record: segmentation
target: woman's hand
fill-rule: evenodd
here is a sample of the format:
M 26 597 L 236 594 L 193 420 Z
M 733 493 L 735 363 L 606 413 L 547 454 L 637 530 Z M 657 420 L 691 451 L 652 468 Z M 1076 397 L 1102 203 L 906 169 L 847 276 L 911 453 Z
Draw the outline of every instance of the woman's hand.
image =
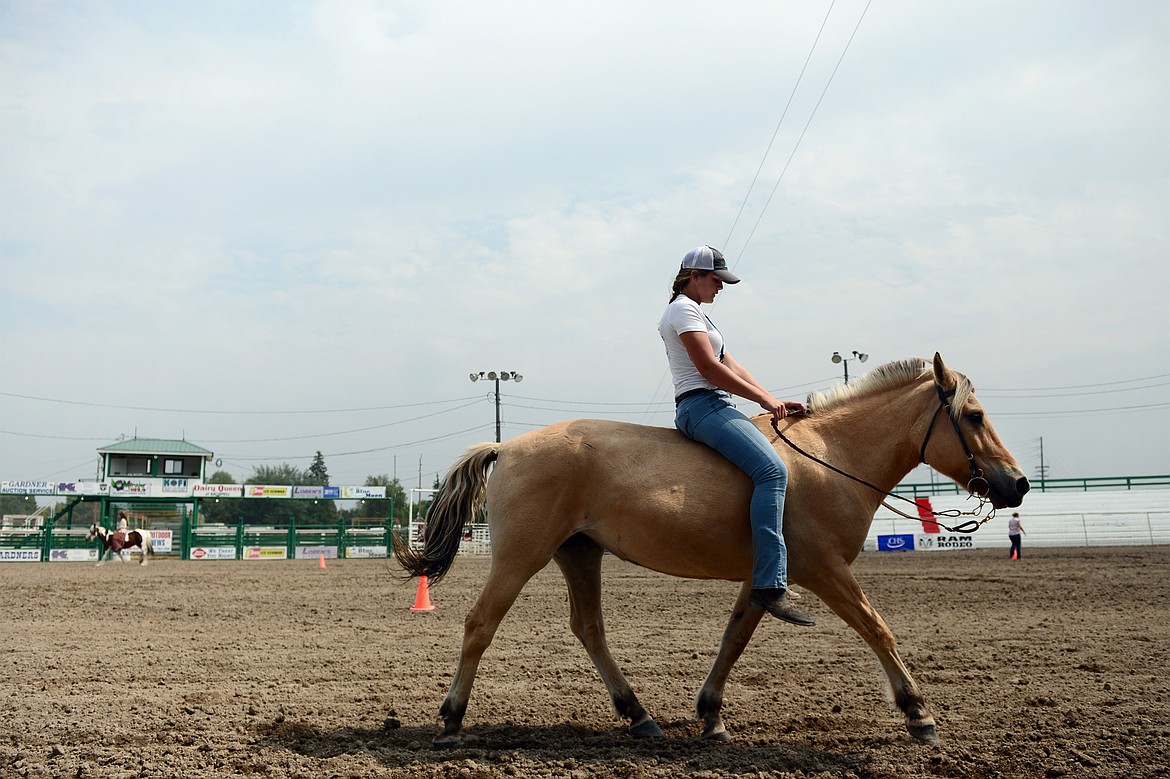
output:
M 802 403 L 795 401 L 780 401 L 775 398 L 768 392 L 759 402 L 762 408 L 768 413 L 772 415 L 774 420 L 779 421 L 784 419 L 789 416 L 801 415 L 805 413 L 805 408 Z

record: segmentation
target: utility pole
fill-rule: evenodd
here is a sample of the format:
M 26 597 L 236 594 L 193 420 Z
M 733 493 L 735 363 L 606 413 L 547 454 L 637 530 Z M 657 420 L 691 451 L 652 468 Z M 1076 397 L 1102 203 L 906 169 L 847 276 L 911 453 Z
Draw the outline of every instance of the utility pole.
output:
M 1041 436 L 1039 440 L 1040 444 L 1040 464 L 1038 470 L 1038 474 L 1041 485 L 1041 492 L 1044 492 L 1044 482 L 1048 474 L 1048 467 L 1045 463 L 1043 437 Z

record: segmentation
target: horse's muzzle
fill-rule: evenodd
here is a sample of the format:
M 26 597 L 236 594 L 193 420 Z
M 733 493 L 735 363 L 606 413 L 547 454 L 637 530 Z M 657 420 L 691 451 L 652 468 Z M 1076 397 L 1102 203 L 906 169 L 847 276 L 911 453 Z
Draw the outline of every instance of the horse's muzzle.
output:
M 1024 496 L 1030 489 L 1030 483 L 1026 476 L 1016 467 L 1005 469 L 990 475 L 987 479 L 989 489 L 987 497 L 995 508 L 1014 508 L 1020 506 Z

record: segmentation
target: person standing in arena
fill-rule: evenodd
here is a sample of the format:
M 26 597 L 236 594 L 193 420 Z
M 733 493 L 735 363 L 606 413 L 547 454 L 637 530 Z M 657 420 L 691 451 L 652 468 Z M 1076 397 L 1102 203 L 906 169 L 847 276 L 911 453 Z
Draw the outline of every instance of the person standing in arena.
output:
M 1021 533 L 1026 533 L 1020 520 L 1019 512 L 1014 512 L 1008 522 L 1008 534 L 1011 545 L 1010 556 L 1013 561 L 1022 558 Z
M 728 353 L 722 334 L 699 305 L 712 303 L 725 284 L 736 284 L 741 280 L 731 273 L 721 252 L 709 246 L 700 246 L 686 253 L 674 281 L 669 303 L 659 323 L 673 380 L 676 404 L 676 426 L 685 436 L 713 448 L 746 473 L 753 481 L 750 515 L 754 557 L 749 605 L 790 623 L 807 627 L 816 623 L 792 604 L 793 594 L 788 592 L 786 548 L 782 531 L 784 504 L 788 476 L 786 466 L 764 434 L 731 403 L 732 394 L 756 402 L 777 421 L 805 411 L 801 402 L 778 400 Z

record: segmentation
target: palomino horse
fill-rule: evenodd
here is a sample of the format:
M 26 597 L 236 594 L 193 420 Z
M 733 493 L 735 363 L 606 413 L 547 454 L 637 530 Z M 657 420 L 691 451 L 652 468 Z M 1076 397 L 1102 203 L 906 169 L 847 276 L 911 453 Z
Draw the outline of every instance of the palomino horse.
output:
M 86 536 L 86 541 L 92 541 L 96 538 L 101 539 L 103 546 L 97 565 L 103 565 L 106 559 L 117 553 L 120 562 L 126 563 L 126 555 L 132 548 L 137 547 L 142 551 L 141 565 L 147 565 L 147 556 L 154 554 L 150 531 L 143 529 L 125 531 L 124 537 L 120 538 L 117 532 L 109 530 L 99 525 L 95 520 Z
M 395 556 L 410 574 L 438 581 L 452 566 L 464 526 L 485 502 L 492 543 L 492 565 L 482 593 L 466 618 L 462 650 L 452 684 L 439 711 L 445 725 L 434 746 L 457 747 L 477 667 L 499 624 L 527 581 L 552 559 L 560 566 L 569 590 L 571 629 L 587 650 L 620 715 L 628 718 L 633 735 L 661 737 L 661 730 L 639 702 L 606 645 L 601 608 L 601 560 L 606 550 L 625 560 L 672 576 L 743 581 L 715 661 L 695 700 L 705 739 L 729 739 L 720 714 L 727 677 L 765 613 L 748 607 L 752 553 L 748 507 L 752 486 L 747 476 L 713 450 L 688 440 L 676 430 L 592 420 L 558 423 L 502 443 L 473 445 L 453 466 L 428 515 L 428 532 L 421 552 L 396 539 Z M 855 382 L 809 397 L 809 415 L 780 424 L 785 436 L 810 455 L 888 492 L 922 461 L 999 507 L 1018 506 L 1030 484 L 987 420 L 967 378 L 947 368 L 937 353 L 932 364 L 914 358 L 881 366 Z M 935 722 L 923 696 L 897 652 L 895 638 L 853 577 L 849 567 L 860 551 L 883 494 L 790 450 L 772 431 L 768 415 L 753 420 L 774 442 L 790 470 L 784 524 L 790 580 L 815 594 L 866 641 L 878 657 L 909 732 L 920 741 L 937 742 Z

